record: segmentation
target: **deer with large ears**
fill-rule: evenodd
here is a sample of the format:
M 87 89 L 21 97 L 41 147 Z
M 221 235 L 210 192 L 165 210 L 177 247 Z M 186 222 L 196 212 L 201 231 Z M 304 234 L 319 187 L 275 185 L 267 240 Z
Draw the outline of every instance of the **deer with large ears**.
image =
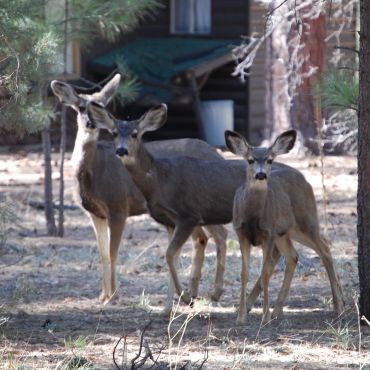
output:
M 182 299 L 186 303 L 190 303 L 192 299 L 192 292 L 184 292 L 179 280 L 177 270 L 179 254 L 182 246 L 195 228 L 202 226 L 223 224 L 231 221 L 233 194 L 244 178 L 244 164 L 239 162 L 236 168 L 231 168 L 225 161 L 207 161 L 187 156 L 169 157 L 159 157 L 151 154 L 143 143 L 142 138 L 145 132 L 157 130 L 165 124 L 167 116 L 167 108 L 164 104 L 154 107 L 137 120 L 131 121 L 123 121 L 115 119 L 100 103 L 90 102 L 87 107 L 88 116 L 96 127 L 109 129 L 115 137 L 117 155 L 121 157 L 133 180 L 145 197 L 150 215 L 158 222 L 172 230 L 166 255 L 170 273 L 170 286 Z M 171 299 L 171 306 L 167 303 L 164 313 L 172 307 Z
M 142 137 L 145 132 L 159 129 L 166 121 L 167 109 L 165 105 L 161 105 L 154 107 L 137 120 L 131 121 L 118 120 L 109 113 L 104 107 L 97 103 L 92 102 L 88 104 L 87 111 L 90 119 L 97 127 L 106 128 L 112 132 L 115 137 L 117 152 L 131 174 L 133 179 L 144 195 L 147 201 L 150 214 L 154 219 L 175 231 L 170 239 L 166 255 L 170 273 L 170 282 L 178 294 L 182 296 L 183 301 L 189 302 L 192 297 L 183 292 L 177 273 L 177 260 L 182 246 L 193 228 L 199 225 L 211 225 L 227 223 L 231 221 L 234 195 L 236 190 L 244 183 L 246 175 L 245 163 L 241 160 L 227 161 L 206 161 L 182 156 L 174 158 L 160 158 L 152 155 L 142 143 Z M 286 165 L 274 163 L 273 171 L 286 174 L 291 179 L 289 190 L 293 193 L 295 185 L 309 186 L 300 172 Z M 289 289 L 289 281 L 292 272 L 287 269 L 279 297 L 281 302 L 281 307 Z M 251 307 L 261 291 L 261 284 L 259 279 L 248 299 L 247 306 Z M 280 250 L 275 247 L 272 253 L 273 264 L 276 264 L 280 256 Z M 286 254 L 290 253 L 294 262 L 294 249 L 283 246 L 279 248 Z M 297 220 L 304 226 L 305 221 L 297 216 Z M 293 212 L 300 212 L 299 207 L 295 207 Z M 295 201 L 293 194 L 291 201 Z
M 239 237 L 242 259 L 240 303 L 237 322 L 244 323 L 246 319 L 247 308 L 246 299 L 246 290 L 249 274 L 249 262 L 251 245 L 262 245 L 264 258 L 261 279 L 261 283 L 264 295 L 263 312 L 265 321 L 270 319 L 268 292 L 268 282 L 276 260 L 272 257 L 274 244 L 285 256 L 289 273 L 285 276 L 284 285 L 285 289 L 278 298 L 273 315 L 278 316 L 282 311 L 282 305 L 287 295 L 297 261 L 297 257 L 292 244 L 293 239 L 317 252 L 321 258 L 330 279 L 333 297 L 334 308 L 340 314 L 343 310 L 343 293 L 335 271 L 329 246 L 320 234 L 315 200 L 312 188 L 304 179 L 302 174 L 301 181 L 297 182 L 297 177 L 292 177 L 289 172 L 272 171 L 273 162 L 278 155 L 287 153 L 293 148 L 296 138 L 296 131 L 290 130 L 281 134 L 270 147 L 253 147 L 240 135 L 231 131 L 225 131 L 226 146 L 235 154 L 242 156 L 246 160 L 247 169 L 245 182 L 237 191 L 234 198 L 233 215 L 233 225 Z
M 94 102 L 106 106 L 116 93 L 120 80 L 121 75 L 117 74 L 107 83 L 101 91 L 93 94 L 78 94 L 70 84 L 60 81 L 52 81 L 51 86 L 53 92 L 62 103 L 73 108 L 77 113 L 77 121 L 78 129 L 72 156 L 72 164 L 74 172 L 74 195 L 76 200 L 83 208 L 91 219 L 98 245 L 103 270 L 102 289 L 100 300 L 106 303 L 114 297 L 117 297 L 115 272 L 117 255 L 127 216 L 142 214 L 147 212 L 146 202 L 143 195 L 133 182 L 129 174 L 115 154 L 113 147 L 110 143 L 98 142 L 99 128 L 94 125 L 87 115 L 86 106 L 88 102 Z M 216 150 L 204 142 L 192 139 L 182 139 L 148 143 L 148 150 L 159 155 L 175 156 L 186 153 L 191 156 L 196 156 L 207 159 L 223 160 Z M 217 265 L 214 291 L 210 297 L 214 300 L 218 300 L 222 294 L 224 269 L 225 265 L 227 231 L 221 226 L 215 226 L 208 229 L 217 244 Z M 201 228 L 195 228 L 192 234 L 193 242 L 193 261 L 190 284 L 193 297 L 197 295 L 201 268 L 204 257 L 204 250 L 207 244 L 208 237 Z

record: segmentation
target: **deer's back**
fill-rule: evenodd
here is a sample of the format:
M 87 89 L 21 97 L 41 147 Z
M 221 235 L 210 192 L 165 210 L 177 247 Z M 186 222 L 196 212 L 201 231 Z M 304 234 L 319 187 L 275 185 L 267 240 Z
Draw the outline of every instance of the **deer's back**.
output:
M 161 223 L 167 224 L 168 218 L 177 219 L 187 219 L 195 224 L 220 224 L 230 222 L 232 217 L 232 205 L 235 192 L 245 178 L 245 165 L 243 161 L 232 161 L 226 160 L 208 161 L 187 157 L 178 157 L 174 158 L 161 158 L 156 160 L 155 170 L 153 174 L 153 181 L 158 183 L 153 188 L 148 200 L 151 215 Z
M 149 152 L 151 154 L 155 157 L 166 157 L 187 156 L 195 158 L 203 159 L 208 160 L 222 160 L 223 158 L 217 151 L 216 149 L 205 142 L 201 140 L 197 139 L 192 139 L 187 138 L 183 139 L 176 139 L 170 140 L 156 141 L 145 143 L 145 146 Z

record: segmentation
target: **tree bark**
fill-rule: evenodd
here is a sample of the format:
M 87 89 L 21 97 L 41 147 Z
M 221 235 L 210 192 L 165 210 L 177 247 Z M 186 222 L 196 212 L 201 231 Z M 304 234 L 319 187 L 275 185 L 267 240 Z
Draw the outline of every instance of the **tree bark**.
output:
M 291 18 L 281 17 L 281 21 L 266 40 L 266 96 L 265 100 L 266 114 L 266 120 L 265 139 L 271 140 L 283 131 L 292 128 L 297 129 L 304 145 L 314 152 L 318 154 L 318 147 L 314 140 L 317 132 L 316 127 L 321 116 L 317 117 L 318 110 L 314 94 L 315 83 L 319 80 L 324 68 L 325 54 L 325 14 L 321 13 L 319 17 L 312 19 L 305 15 L 311 9 L 301 9 L 297 15 Z M 271 2 L 270 10 L 285 13 L 289 12 L 288 4 L 279 5 L 281 1 Z M 302 0 L 296 0 L 294 7 L 301 5 Z M 309 73 L 313 68 L 317 70 L 313 73 Z
M 266 76 L 265 85 L 266 89 L 265 104 L 266 115 L 265 134 L 265 139 L 270 141 L 280 133 L 291 128 L 289 112 L 289 99 L 287 94 L 286 77 L 287 73 L 288 49 L 287 40 L 288 30 L 288 26 L 287 22 L 281 22 L 276 28 L 271 35 L 266 40 L 266 57 L 265 66 Z M 276 2 L 271 3 L 270 11 L 276 7 Z
M 61 123 L 60 121 L 61 127 L 60 150 L 60 162 L 59 197 L 59 202 L 58 223 L 58 236 L 63 238 L 64 234 L 64 165 L 66 145 L 66 108 L 64 104 L 62 106 Z
M 64 234 L 64 164 L 66 145 L 66 118 L 66 108 L 64 104 L 62 104 L 61 127 L 60 152 L 60 172 L 59 195 L 59 202 L 58 225 L 58 236 L 63 238 Z M 63 72 L 64 80 L 66 80 L 67 74 L 67 58 L 68 36 L 68 28 L 69 8 L 69 0 L 64 0 L 64 37 L 63 60 Z
M 321 125 L 321 116 L 320 112 L 321 108 L 315 100 L 315 89 L 318 83 L 320 83 L 321 77 L 324 70 L 325 56 L 325 43 L 324 41 L 326 33 L 325 24 L 325 14 L 321 13 L 319 17 L 314 19 L 304 19 L 301 32 L 299 45 L 303 46 L 299 52 L 299 58 L 302 58 L 303 62 L 297 72 L 303 77 L 298 89 L 292 100 L 292 104 L 290 110 L 290 118 L 293 128 L 297 129 L 302 134 L 304 146 L 308 148 L 315 154 L 319 154 L 319 149 L 317 141 L 315 140 L 318 132 L 318 125 Z M 310 68 L 316 68 L 316 72 L 310 76 Z M 298 30 L 293 30 L 293 37 L 297 35 Z
M 359 68 L 359 102 L 358 125 L 358 186 L 357 201 L 358 223 L 357 227 L 358 235 L 358 258 L 359 272 L 360 294 L 360 313 L 370 320 L 370 68 L 370 2 L 367 0 L 360 0 L 360 45 Z
M 56 235 L 57 231 L 55 223 L 54 213 L 53 206 L 52 181 L 51 153 L 50 124 L 42 130 L 42 138 L 44 161 L 44 188 L 45 210 L 45 214 L 47 226 L 47 233 L 50 237 Z

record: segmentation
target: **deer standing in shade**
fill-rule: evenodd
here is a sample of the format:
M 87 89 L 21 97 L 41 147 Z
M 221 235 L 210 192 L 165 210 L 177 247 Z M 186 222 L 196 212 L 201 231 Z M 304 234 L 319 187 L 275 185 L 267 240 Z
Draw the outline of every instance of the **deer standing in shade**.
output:
M 116 151 L 129 171 L 135 183 L 141 190 L 147 201 L 150 214 L 156 220 L 173 230 L 166 255 L 170 273 L 170 279 L 173 287 L 186 303 L 191 302 L 191 296 L 183 292 L 177 273 L 177 262 L 181 248 L 194 227 L 201 225 L 211 225 L 227 223 L 231 221 L 234 195 L 239 186 L 244 183 L 246 175 L 245 162 L 240 160 L 228 161 L 204 161 L 199 159 L 182 156 L 170 158 L 153 156 L 142 143 L 142 137 L 145 132 L 159 129 L 166 122 L 167 108 L 162 104 L 151 109 L 137 120 L 129 121 L 119 120 L 115 118 L 102 106 L 97 103 L 91 102 L 86 109 L 91 120 L 97 127 L 106 128 L 112 132 L 115 137 Z M 275 163 L 272 171 L 287 175 L 292 179 L 288 189 L 293 193 L 296 185 L 309 186 L 300 172 L 286 165 Z M 248 307 L 252 307 L 255 300 L 261 291 L 260 279 L 255 286 L 248 300 Z M 286 269 L 286 276 L 279 297 L 283 300 L 289 288 L 288 282 L 290 272 Z M 275 248 L 273 252 L 273 260 L 275 265 L 280 257 L 280 251 Z M 305 222 L 297 215 L 296 220 L 304 226 Z M 333 295 L 338 291 L 332 287 Z M 298 207 L 293 212 L 301 212 Z M 289 253 L 289 248 L 285 248 L 285 253 Z M 294 193 L 291 202 L 295 201 Z M 334 302 L 339 301 L 334 296 Z M 330 279 L 332 284 L 336 280 Z M 294 250 L 292 252 L 294 261 Z M 333 268 L 329 268 L 329 273 Z
M 128 172 L 116 155 L 112 144 L 98 141 L 99 129 L 91 122 L 86 112 L 87 102 L 94 102 L 106 106 L 116 93 L 120 80 L 121 75 L 117 74 L 107 83 L 101 91 L 93 94 L 78 94 L 70 84 L 55 80 L 51 84 L 51 89 L 63 104 L 71 107 L 76 111 L 78 128 L 72 156 L 72 163 L 74 178 L 74 198 L 86 212 L 92 223 L 98 246 L 102 267 L 102 291 L 99 298 L 102 302 L 106 303 L 117 297 L 116 280 L 116 259 L 127 216 L 143 214 L 147 212 L 146 202 L 143 195 L 133 182 Z M 223 160 L 216 150 L 203 141 L 192 139 L 182 139 L 148 143 L 148 150 L 159 155 L 176 156 L 186 154 L 190 156 L 196 156 L 207 159 Z M 208 230 L 214 239 L 217 247 L 217 263 L 214 292 L 210 295 L 213 300 L 219 300 L 223 290 L 223 277 L 225 266 L 227 230 L 221 226 L 210 226 Z M 192 232 L 193 244 L 193 260 L 191 276 L 189 287 L 193 297 L 197 296 L 201 270 L 204 258 L 204 252 L 208 238 L 204 231 L 199 227 Z M 169 288 L 168 301 L 172 301 L 173 291 Z
M 312 188 L 301 174 L 302 178 L 298 183 L 288 172 L 272 171 L 273 162 L 278 155 L 287 153 L 293 148 L 296 137 L 296 130 L 291 130 L 281 134 L 270 147 L 251 147 L 241 135 L 231 131 L 225 131 L 225 138 L 227 146 L 233 153 L 241 156 L 245 159 L 247 167 L 245 183 L 235 193 L 233 212 L 233 225 L 239 237 L 242 261 L 240 303 L 237 322 L 245 323 L 248 305 L 246 303 L 246 288 L 249 276 L 249 265 L 251 245 L 262 245 L 263 251 L 263 266 L 261 276 L 261 283 L 263 291 L 263 313 L 265 322 L 270 319 L 268 290 L 268 284 L 276 259 L 273 255 L 274 244 L 285 256 L 289 273 L 284 278 L 285 289 L 281 291 L 273 312 L 273 316 L 279 316 L 282 311 L 282 307 L 288 293 L 297 260 L 297 256 L 292 245 L 292 239 L 314 250 L 320 256 L 328 274 L 331 284 L 334 308 L 340 314 L 343 310 L 343 293 L 335 271 L 329 246 L 320 234 L 317 214 L 316 203 Z

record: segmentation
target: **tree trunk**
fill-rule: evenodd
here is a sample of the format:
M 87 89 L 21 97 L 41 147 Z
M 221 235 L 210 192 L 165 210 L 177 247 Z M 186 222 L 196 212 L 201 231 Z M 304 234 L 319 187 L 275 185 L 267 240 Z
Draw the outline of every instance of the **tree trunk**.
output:
M 302 26 L 301 35 L 297 35 L 299 31 L 295 29 L 291 37 L 296 37 L 300 40 L 299 45 L 303 46 L 299 52 L 299 57 L 304 61 L 297 71 L 300 76 L 304 76 L 292 100 L 292 104 L 290 110 L 290 116 L 292 127 L 296 129 L 302 134 L 304 146 L 308 148 L 315 154 L 319 154 L 318 144 L 316 140 L 318 129 L 318 125 L 321 125 L 321 108 L 315 100 L 315 90 L 317 83 L 320 83 L 321 77 L 324 70 L 325 56 L 325 43 L 324 41 L 326 33 L 325 24 L 325 13 L 322 12 L 318 18 L 312 19 L 305 19 Z M 310 68 L 316 68 L 316 72 L 311 75 Z
M 62 104 L 62 108 L 61 123 L 60 121 L 61 127 L 60 152 L 60 166 L 59 201 L 58 225 L 58 236 L 63 238 L 64 234 L 64 164 L 66 145 L 66 108 L 64 104 Z
M 62 104 L 61 127 L 60 152 L 60 168 L 59 203 L 58 226 L 58 236 L 63 237 L 64 235 L 64 164 L 66 144 L 66 108 L 64 104 Z M 67 58 L 68 36 L 68 29 L 69 7 L 69 0 L 64 0 L 64 37 L 63 60 L 63 74 L 65 81 L 67 76 Z
M 294 127 L 300 134 L 301 142 L 311 150 L 317 153 L 317 144 L 313 143 L 312 139 L 316 138 L 316 125 L 321 117 L 317 117 L 317 108 L 314 95 L 315 82 L 319 79 L 323 70 L 325 54 L 325 14 L 321 13 L 319 17 L 312 19 L 306 15 L 312 9 L 300 9 L 298 13 L 289 18 L 282 16 L 277 17 L 281 21 L 274 21 L 279 23 L 267 39 L 266 46 L 266 96 L 265 100 L 266 114 L 266 121 L 265 138 L 271 140 L 283 131 Z M 287 14 L 290 10 L 288 3 L 284 4 L 279 0 L 271 3 L 270 11 Z M 293 6 L 298 7 L 303 0 L 296 0 Z M 312 67 L 317 70 L 313 73 L 308 72 L 313 71 Z M 298 17 L 302 17 L 301 24 Z
M 50 125 L 47 125 L 42 132 L 42 139 L 44 159 L 44 192 L 45 210 L 45 214 L 47 225 L 47 233 L 50 237 L 56 235 L 57 231 L 55 224 L 54 212 L 53 205 L 52 182 L 51 152 L 50 127 Z
M 265 104 L 266 115 L 265 134 L 265 139 L 270 141 L 280 133 L 291 128 L 289 113 L 289 99 L 287 94 L 286 77 L 287 73 L 288 47 L 287 43 L 288 27 L 287 22 L 281 22 L 275 29 L 271 35 L 266 39 L 266 59 L 265 63 L 266 76 L 265 85 L 266 89 Z M 270 11 L 276 7 L 276 2 L 271 3 Z
M 360 313 L 370 320 L 370 164 L 370 71 L 370 2 L 367 0 L 360 0 L 360 45 L 359 68 L 359 102 L 358 125 L 358 186 L 357 201 L 358 223 L 357 227 L 358 235 L 358 258 L 359 272 L 360 294 Z

